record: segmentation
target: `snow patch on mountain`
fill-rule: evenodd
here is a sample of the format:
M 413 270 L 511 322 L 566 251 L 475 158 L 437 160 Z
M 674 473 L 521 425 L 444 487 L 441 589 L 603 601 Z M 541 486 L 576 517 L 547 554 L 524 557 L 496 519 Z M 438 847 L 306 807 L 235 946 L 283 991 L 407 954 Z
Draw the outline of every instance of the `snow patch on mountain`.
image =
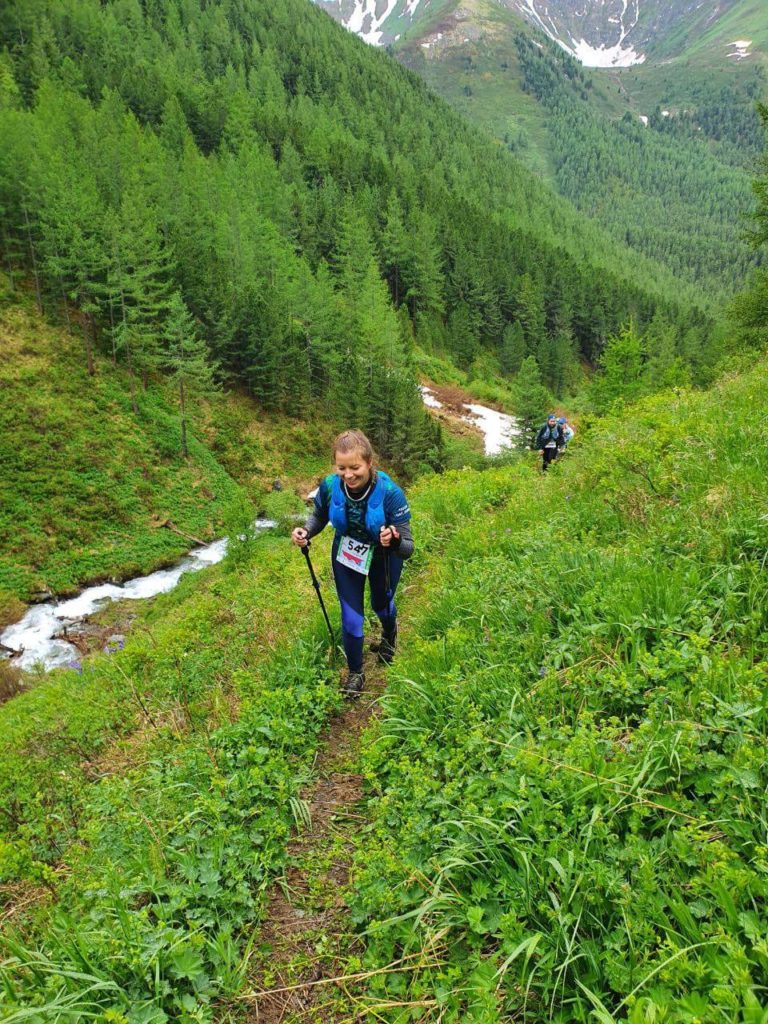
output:
M 751 55 L 750 54 L 749 48 L 752 44 L 752 40 L 737 40 L 727 45 L 735 48 L 732 52 L 729 52 L 728 56 L 739 61 Z
M 571 37 L 570 42 L 564 41 L 558 33 L 557 26 L 550 15 L 547 0 L 544 0 L 542 12 L 537 6 L 537 0 L 524 0 L 524 8 L 533 18 L 536 24 L 554 41 L 586 67 L 611 68 L 628 67 L 643 63 L 646 59 L 644 54 L 637 52 L 633 46 L 624 44 L 628 35 L 638 25 L 640 0 L 622 0 L 622 10 L 620 14 L 608 18 L 608 23 L 619 25 L 619 38 L 613 46 L 602 44 L 596 46 L 583 38 L 578 39 Z
M 398 0 L 387 0 L 386 6 L 380 15 L 376 14 L 377 0 L 356 0 L 355 7 L 346 22 L 346 27 L 371 45 L 381 45 L 382 29 L 384 24 L 396 8 Z M 415 0 L 412 9 L 418 4 L 419 0 Z
M 594 47 L 582 39 L 577 42 L 574 39 L 572 49 L 560 43 L 567 50 L 586 67 L 603 68 L 613 68 L 628 67 L 644 63 L 645 55 L 637 53 L 633 47 L 625 48 L 619 43 L 612 47 Z
M 594 68 L 627 68 L 644 63 L 658 40 L 663 40 L 689 18 L 699 32 L 744 0 L 492 0 L 493 4 L 517 12 L 583 65 Z M 435 60 L 448 48 L 479 38 L 488 30 L 483 14 L 485 7 L 474 0 L 444 6 L 441 0 L 313 0 L 334 18 L 371 45 L 380 46 L 393 42 L 406 30 L 420 43 L 424 54 Z M 750 40 L 741 39 L 727 45 L 727 57 L 738 63 L 752 55 Z M 442 11 L 441 26 L 446 34 L 441 42 L 429 30 L 429 21 L 425 19 L 433 7 Z M 423 24 L 420 37 L 411 30 Z

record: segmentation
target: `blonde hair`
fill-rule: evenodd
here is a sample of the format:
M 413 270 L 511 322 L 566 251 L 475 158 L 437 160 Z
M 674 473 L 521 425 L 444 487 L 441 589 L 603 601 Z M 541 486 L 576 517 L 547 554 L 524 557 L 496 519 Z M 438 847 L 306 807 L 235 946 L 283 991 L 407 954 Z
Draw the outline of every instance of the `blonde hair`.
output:
M 332 450 L 332 457 L 334 461 L 338 452 L 346 454 L 355 451 L 359 451 L 365 460 L 372 464 L 376 456 L 370 441 L 362 431 L 354 429 L 349 429 L 338 435 L 334 442 Z

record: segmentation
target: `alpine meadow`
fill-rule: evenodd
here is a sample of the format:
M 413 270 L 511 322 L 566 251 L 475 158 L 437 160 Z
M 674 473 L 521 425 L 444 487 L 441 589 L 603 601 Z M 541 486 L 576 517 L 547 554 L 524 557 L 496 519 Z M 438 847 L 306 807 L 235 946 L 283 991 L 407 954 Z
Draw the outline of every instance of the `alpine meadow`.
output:
M 761 2 L 569 0 L 5 0 L 0 9 L 0 1021 L 20 1024 L 768 1024 L 768 261 L 768 30 Z

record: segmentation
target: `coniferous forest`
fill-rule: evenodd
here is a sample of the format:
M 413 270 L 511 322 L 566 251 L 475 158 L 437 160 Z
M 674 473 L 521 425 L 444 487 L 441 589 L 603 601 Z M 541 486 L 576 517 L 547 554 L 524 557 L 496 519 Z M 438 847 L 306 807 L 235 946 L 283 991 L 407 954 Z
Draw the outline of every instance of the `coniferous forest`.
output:
M 596 363 L 607 339 L 629 321 L 665 341 L 667 356 L 695 381 L 707 380 L 718 350 L 707 299 L 583 221 L 498 147 L 462 122 L 415 77 L 344 33 L 305 3 L 138 4 L 69 1 L 7 4 L 0 15 L 2 63 L 0 187 L 5 265 L 33 274 L 40 305 L 64 317 L 76 308 L 86 361 L 99 348 L 127 369 L 134 389 L 158 372 L 184 378 L 191 399 L 216 376 L 241 381 L 266 408 L 294 412 L 319 403 L 368 428 L 383 454 L 408 467 L 441 463 L 441 438 L 420 408 L 413 367 L 413 346 L 444 351 L 463 369 L 485 354 L 508 375 L 534 356 L 547 388 L 562 394 L 580 362 Z
M 755 262 L 755 254 L 744 237 L 751 202 L 749 180 L 743 166 L 754 162 L 762 144 L 754 108 L 759 93 L 755 82 L 746 103 L 723 88 L 717 96 L 705 95 L 695 118 L 683 112 L 653 111 L 646 126 L 628 111 L 619 122 L 597 116 L 587 100 L 593 79 L 578 63 L 553 44 L 542 48 L 520 33 L 515 40 L 524 78 L 523 89 L 536 97 L 548 111 L 557 189 L 628 245 L 668 266 L 678 277 L 695 282 L 719 295 L 738 291 Z M 716 138 L 717 160 L 709 147 Z

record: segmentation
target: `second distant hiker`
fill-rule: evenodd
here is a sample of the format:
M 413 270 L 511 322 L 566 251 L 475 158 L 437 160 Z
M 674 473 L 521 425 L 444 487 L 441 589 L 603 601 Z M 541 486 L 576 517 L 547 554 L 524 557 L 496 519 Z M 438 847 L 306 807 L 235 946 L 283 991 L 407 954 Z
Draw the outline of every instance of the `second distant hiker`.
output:
M 388 475 L 374 466 L 374 454 L 370 441 L 361 431 L 347 430 L 338 436 L 333 447 L 334 473 L 323 479 L 314 498 L 314 507 L 304 527 L 295 528 L 292 541 L 301 548 L 330 522 L 336 531 L 332 548 L 332 567 L 342 615 L 342 639 L 349 670 L 342 687 L 347 695 L 356 696 L 363 690 L 364 603 L 365 581 L 369 581 L 371 606 L 383 625 L 378 658 L 389 663 L 394 656 L 397 634 L 397 615 L 394 596 L 405 560 L 413 553 L 414 543 L 409 525 L 411 514 L 405 493 Z
M 564 445 L 565 439 L 563 430 L 554 413 L 548 416 L 547 422 L 540 427 L 536 439 L 536 446 L 543 458 L 542 470 L 546 471 L 551 463 L 555 460 L 560 450 Z

